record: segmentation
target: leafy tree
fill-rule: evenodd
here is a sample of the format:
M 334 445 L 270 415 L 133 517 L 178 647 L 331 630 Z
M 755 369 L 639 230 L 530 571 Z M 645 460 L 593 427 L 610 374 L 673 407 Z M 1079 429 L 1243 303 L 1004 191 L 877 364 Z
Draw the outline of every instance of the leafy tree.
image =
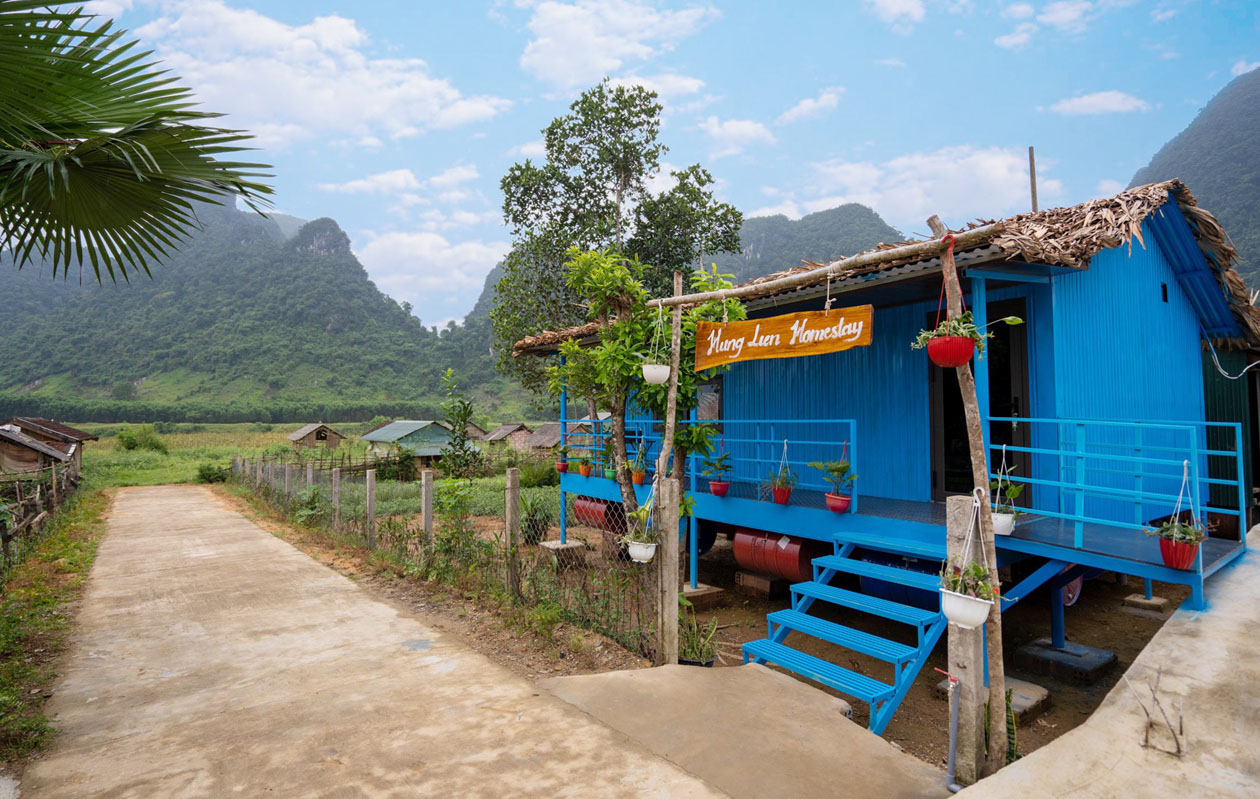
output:
M 64 11 L 41 0 L 0 0 L 0 249 L 9 249 L 19 269 L 38 257 L 50 266 L 54 275 L 66 275 L 73 260 L 82 268 L 85 253 L 97 279 L 127 277 L 174 253 L 197 223 L 194 202 L 240 197 L 256 209 L 269 193 L 262 165 L 218 159 L 241 150 L 246 134 L 203 124 L 218 115 L 193 110 L 192 92 L 177 83 L 107 21 L 96 25 L 95 17 L 81 9 Z
M 472 403 L 461 393 L 454 369 L 448 368 L 442 378 L 447 397 L 442 406 L 445 413 L 445 422 L 450 430 L 450 438 L 440 452 L 442 470 L 448 475 L 456 478 L 467 479 L 477 476 L 484 466 L 485 456 L 470 440 L 467 429 L 473 415 Z

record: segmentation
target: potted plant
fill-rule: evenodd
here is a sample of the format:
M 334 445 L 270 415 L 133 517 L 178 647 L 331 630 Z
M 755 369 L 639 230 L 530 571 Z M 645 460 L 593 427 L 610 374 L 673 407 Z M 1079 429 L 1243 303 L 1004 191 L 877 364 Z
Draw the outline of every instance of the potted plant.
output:
M 724 479 L 725 475 L 732 470 L 729 464 L 731 456 L 729 452 L 724 452 L 720 455 L 704 458 L 704 468 L 701 474 L 710 478 L 709 485 L 711 494 L 718 497 L 726 497 L 730 487 L 730 481 Z
M 592 474 L 593 468 L 590 456 L 584 455 L 579 458 L 579 472 L 582 477 L 588 477 Z
M 686 665 L 704 667 L 712 667 L 716 656 L 716 643 L 717 617 L 712 618 L 707 626 L 702 627 L 697 620 L 692 603 L 680 594 L 679 601 L 685 612 L 680 612 L 679 625 L 679 644 L 678 661 L 680 665 Z
M 553 512 L 544 499 L 540 496 L 534 497 L 522 496 L 521 503 L 521 529 L 523 542 L 528 545 L 536 545 L 544 539 L 554 520 Z
M 956 317 L 942 321 L 932 330 L 921 330 L 911 348 L 916 349 L 927 348 L 929 357 L 934 364 L 943 367 L 959 367 L 969 362 L 975 353 L 983 354 L 986 340 L 994 335 L 975 325 L 971 311 L 966 311 Z M 1000 323 L 1011 325 L 1022 324 L 1022 318 L 1010 316 L 996 320 L 985 327 Z
M 972 629 L 983 624 L 988 617 L 994 601 L 994 593 L 989 572 L 985 565 L 972 561 L 963 566 L 946 562 L 941 570 L 941 608 L 950 622 L 963 629 Z
M 558 459 L 555 464 L 556 471 L 563 474 L 567 472 L 568 468 L 568 464 L 567 457 L 569 453 L 569 448 L 566 446 L 560 446 L 558 453 Z
M 998 479 L 990 482 L 990 488 L 995 502 L 992 515 L 995 535 L 1002 535 L 1006 536 L 1011 534 L 1017 518 L 1021 513 L 1013 503 L 1022 493 L 1026 484 L 1013 484 L 1008 477 L 1013 473 L 1014 468 L 999 468 Z
M 606 439 L 603 449 L 601 458 L 603 466 L 602 469 L 604 478 L 610 480 L 616 480 L 617 476 L 613 443 L 611 436 Z
M 777 471 L 772 472 L 766 483 L 772 493 L 774 504 L 787 505 L 798 478 L 785 463 Z
M 1148 535 L 1158 536 L 1161 555 L 1165 565 L 1171 568 L 1185 570 L 1193 569 L 1201 541 L 1208 537 L 1206 532 L 1202 527 L 1180 521 L 1175 517 L 1155 529 L 1146 531 Z
M 641 442 L 636 450 L 635 457 L 631 465 L 631 477 L 633 485 L 643 485 L 645 481 L 647 466 L 647 446 Z
M 656 536 L 650 525 L 651 499 L 634 511 L 627 514 L 627 531 L 621 538 L 622 543 L 626 546 L 629 556 L 634 562 L 647 563 L 653 559 L 657 546 Z
M 671 368 L 669 364 L 656 363 L 645 360 L 641 367 L 644 379 L 647 383 L 655 385 L 664 384 L 669 378 Z
M 853 484 L 859 475 L 850 473 L 851 465 L 847 459 L 842 459 L 837 461 L 811 462 L 809 466 L 825 473 L 828 480 L 833 484 L 834 492 L 824 494 L 826 503 L 828 509 L 837 513 L 844 513 L 850 509 Z M 847 485 L 849 493 L 844 493 Z

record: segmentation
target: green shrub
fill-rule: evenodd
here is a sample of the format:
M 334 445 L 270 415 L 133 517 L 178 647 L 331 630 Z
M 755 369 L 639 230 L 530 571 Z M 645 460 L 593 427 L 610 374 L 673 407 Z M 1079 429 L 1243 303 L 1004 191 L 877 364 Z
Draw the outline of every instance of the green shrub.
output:
M 522 497 L 521 504 L 521 522 L 522 538 L 525 544 L 536 545 L 544 539 L 554 520 L 554 515 L 549 504 L 542 497 Z
M 197 475 L 198 482 L 205 483 L 211 483 L 226 482 L 231 473 L 228 467 L 219 466 L 209 463 L 203 463 L 198 466 Z
M 558 486 L 560 482 L 560 474 L 555 469 L 554 464 L 537 461 L 523 461 L 519 467 L 520 471 L 520 484 L 522 488 L 536 488 L 554 486 Z
M 117 439 L 118 445 L 125 450 L 150 450 L 164 454 L 168 452 L 167 445 L 159 436 L 154 426 L 150 424 L 144 424 L 135 426 L 126 426 L 118 430 Z

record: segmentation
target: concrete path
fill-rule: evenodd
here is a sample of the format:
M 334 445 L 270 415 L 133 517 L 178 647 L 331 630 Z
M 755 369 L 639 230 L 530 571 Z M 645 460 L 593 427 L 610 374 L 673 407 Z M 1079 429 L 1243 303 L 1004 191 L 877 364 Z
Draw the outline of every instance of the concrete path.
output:
M 759 665 L 708 669 L 680 666 L 555 678 L 542 681 L 541 686 L 629 736 L 736 798 L 792 797 L 798 799 L 943 799 L 952 796 L 945 786 L 945 772 L 901 751 L 847 718 L 848 704 L 803 682 Z
M 962 799 L 1065 799 L 1134 799 L 1138 797 L 1172 797 L 1224 799 L 1254 799 L 1260 795 L 1260 667 L 1260 552 L 1260 532 L 1252 531 L 1248 539 L 1250 551 L 1240 562 L 1211 578 L 1206 585 L 1210 609 L 1202 613 L 1180 608 L 1138 656 L 1125 674 L 1137 694 L 1121 679 L 1090 718 L 1067 734 L 957 795 Z M 1176 725 L 1176 707 L 1183 707 L 1185 756 L 1180 758 L 1164 752 L 1175 747 L 1163 723 L 1150 734 L 1154 748 L 1142 747 L 1147 721 L 1137 699 L 1151 709 L 1149 682 L 1162 667 L 1159 698 Z
M 260 529 L 201 488 L 174 486 L 120 491 L 83 600 L 75 640 L 49 708 L 60 731 L 49 755 L 28 768 L 20 790 L 27 799 L 70 797 L 287 797 L 720 796 L 705 782 L 428 627 L 418 617 L 372 598 L 349 581 Z

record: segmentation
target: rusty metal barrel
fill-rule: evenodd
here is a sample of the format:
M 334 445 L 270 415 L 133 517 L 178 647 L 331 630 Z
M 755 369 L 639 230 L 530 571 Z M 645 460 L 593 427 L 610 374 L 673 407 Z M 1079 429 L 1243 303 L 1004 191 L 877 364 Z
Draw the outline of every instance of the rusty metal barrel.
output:
M 784 579 L 793 582 L 805 582 L 813 579 L 812 560 L 829 553 L 832 549 L 826 543 L 778 533 L 740 529 L 735 534 L 733 550 L 737 564 L 746 570 Z

